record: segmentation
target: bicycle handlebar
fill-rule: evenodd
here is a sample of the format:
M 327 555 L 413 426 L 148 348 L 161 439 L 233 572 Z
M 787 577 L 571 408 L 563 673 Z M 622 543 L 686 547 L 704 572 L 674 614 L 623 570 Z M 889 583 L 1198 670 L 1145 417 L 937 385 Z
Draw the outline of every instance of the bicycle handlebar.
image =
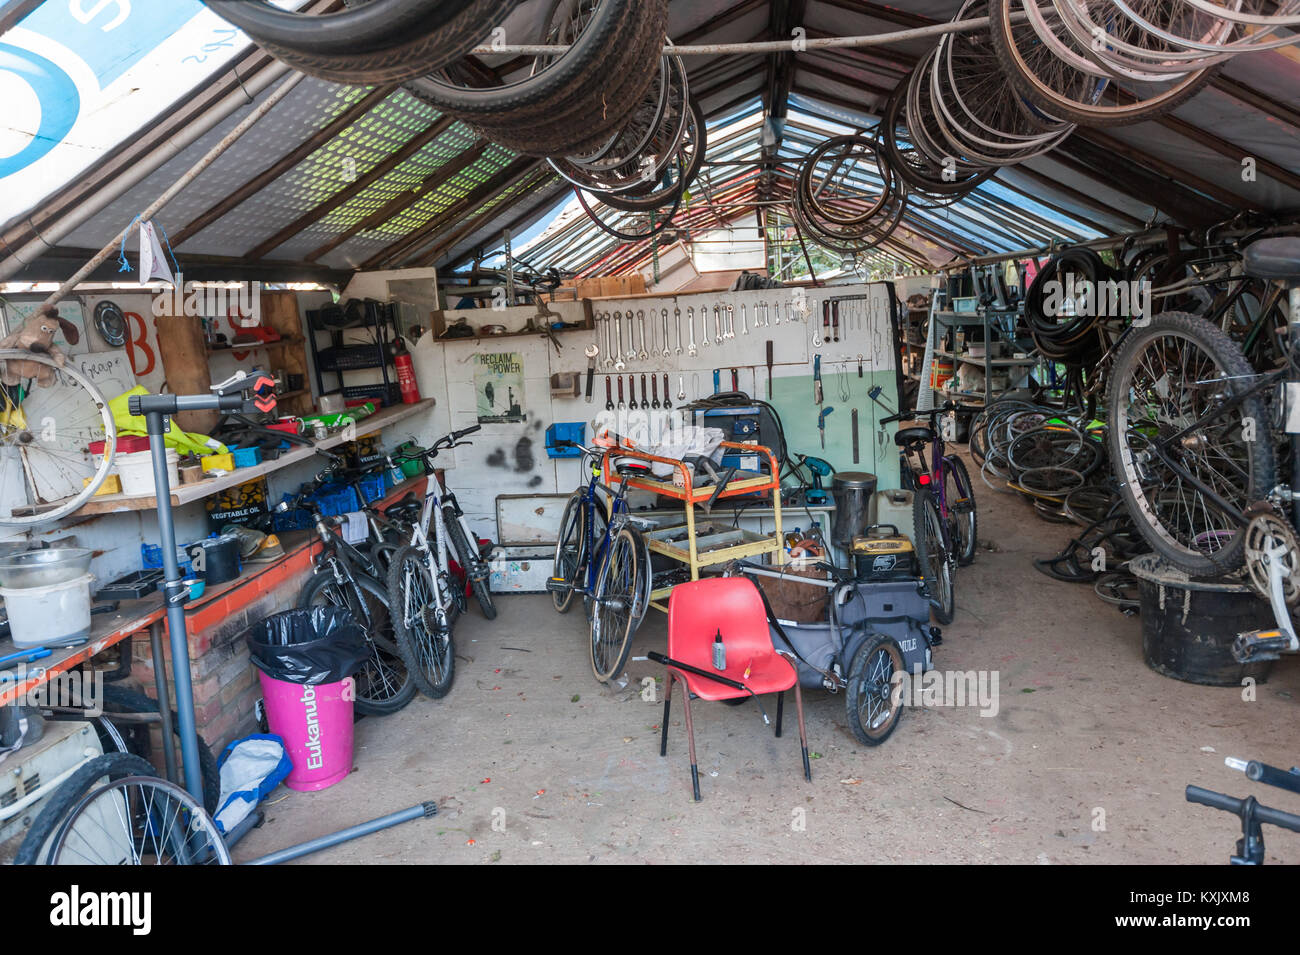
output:
M 1300 773 L 1294 770 L 1288 771 L 1252 759 L 1247 765 L 1245 772 L 1247 778 L 1253 781 L 1260 782 L 1295 793 L 1300 793 Z
M 1240 799 L 1192 785 L 1187 785 L 1184 796 L 1188 802 L 1204 805 L 1230 813 L 1239 817 L 1243 815 L 1253 798 Z M 1259 822 L 1300 833 L 1300 815 L 1272 808 L 1254 802 L 1254 817 Z
M 467 436 L 481 430 L 482 425 L 475 425 L 467 428 L 454 431 L 438 439 L 428 448 L 412 448 L 404 452 L 399 452 L 393 455 L 395 461 L 409 461 L 423 458 L 431 460 L 436 457 L 439 451 L 443 449 L 450 449 L 464 443 L 469 444 L 463 440 Z

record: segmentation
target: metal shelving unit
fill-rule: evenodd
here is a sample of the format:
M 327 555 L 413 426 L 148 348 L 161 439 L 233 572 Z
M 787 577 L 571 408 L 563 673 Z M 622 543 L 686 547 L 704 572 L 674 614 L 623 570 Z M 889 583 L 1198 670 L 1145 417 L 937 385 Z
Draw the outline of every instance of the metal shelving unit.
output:
M 396 305 L 365 301 L 363 322 L 339 326 L 317 325 L 316 311 L 307 311 L 308 337 L 311 348 L 318 395 L 340 394 L 346 399 L 378 400 L 387 405 L 395 404 L 400 399 L 395 378 L 390 372 L 393 362 L 389 349 L 398 332 Z M 352 386 L 345 385 L 344 374 L 349 371 L 380 370 L 383 383 Z M 344 332 L 358 329 L 370 331 L 372 343 L 344 344 Z M 327 390 L 323 382 L 324 374 L 335 374 L 337 387 Z M 326 331 L 330 337 L 330 346 L 319 348 L 317 335 Z

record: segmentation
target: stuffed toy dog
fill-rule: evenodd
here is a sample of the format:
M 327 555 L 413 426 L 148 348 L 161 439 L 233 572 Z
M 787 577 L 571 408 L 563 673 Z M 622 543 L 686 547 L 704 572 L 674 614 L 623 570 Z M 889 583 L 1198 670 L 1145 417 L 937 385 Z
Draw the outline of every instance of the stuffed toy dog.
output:
M 68 343 L 75 345 L 79 342 L 79 332 L 75 325 L 59 316 L 55 309 L 51 307 L 28 317 L 20 329 L 0 340 L 0 349 L 16 349 L 49 356 L 60 368 L 66 364 L 67 357 L 53 342 L 55 336 L 61 329 Z M 33 378 L 38 386 L 47 387 L 54 383 L 55 369 L 43 363 L 16 359 L 5 359 L 0 379 L 5 386 L 13 386 Z

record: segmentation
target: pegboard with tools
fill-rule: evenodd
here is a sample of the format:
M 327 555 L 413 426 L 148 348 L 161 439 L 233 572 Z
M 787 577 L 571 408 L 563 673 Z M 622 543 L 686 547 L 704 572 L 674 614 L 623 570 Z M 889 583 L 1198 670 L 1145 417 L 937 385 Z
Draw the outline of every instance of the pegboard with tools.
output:
M 867 388 L 881 386 L 880 401 L 896 409 L 898 399 L 890 288 L 884 282 L 817 289 L 792 288 L 592 300 L 592 339 L 585 343 L 583 377 L 592 379 L 591 397 L 554 401 L 557 420 L 587 418 L 594 423 L 603 409 L 621 415 L 618 433 L 653 437 L 680 405 L 721 392 L 737 390 L 772 403 L 782 417 L 790 450 L 826 458 L 837 469 L 870 470 L 879 475 L 882 487 L 897 486 L 897 463 L 890 432 L 885 442 L 875 421 L 889 413 L 867 397 Z M 854 459 L 853 411 L 857 411 L 857 455 Z M 820 402 L 814 387 L 820 370 Z

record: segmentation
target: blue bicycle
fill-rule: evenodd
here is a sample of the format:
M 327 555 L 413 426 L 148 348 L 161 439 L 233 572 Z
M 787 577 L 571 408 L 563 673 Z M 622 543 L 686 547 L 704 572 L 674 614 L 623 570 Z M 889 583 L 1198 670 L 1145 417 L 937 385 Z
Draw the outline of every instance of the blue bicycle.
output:
M 625 498 L 626 481 L 612 488 L 601 481 L 601 449 L 588 448 L 571 442 L 557 442 L 555 446 L 581 449 L 583 465 L 590 468 L 590 480 L 570 496 L 561 519 L 552 575 L 547 585 L 557 612 L 568 613 L 577 595 L 581 594 L 590 625 L 591 665 L 596 678 L 605 683 L 621 674 L 626 664 L 633 635 L 649 608 L 652 576 L 649 550 L 643 535 L 629 511 Z M 630 458 L 614 459 L 614 467 L 622 477 L 641 476 L 648 470 L 644 462 Z

